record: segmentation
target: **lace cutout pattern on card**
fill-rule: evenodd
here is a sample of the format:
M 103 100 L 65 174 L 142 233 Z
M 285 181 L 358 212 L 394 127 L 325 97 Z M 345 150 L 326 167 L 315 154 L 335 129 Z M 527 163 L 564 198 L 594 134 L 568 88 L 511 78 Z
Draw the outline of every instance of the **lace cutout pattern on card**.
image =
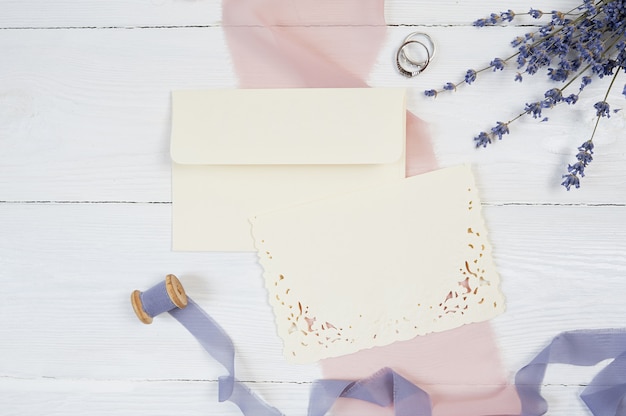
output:
M 467 234 L 468 238 L 466 260 L 459 267 L 458 271 L 462 279 L 458 282 L 458 286 L 448 292 L 444 300 L 438 305 L 440 309 L 438 319 L 442 319 L 444 316 L 452 314 L 464 315 L 471 305 L 481 305 L 486 302 L 483 286 L 489 288 L 492 282 L 486 278 L 488 265 L 485 260 L 486 244 L 484 240 L 481 236 L 482 228 L 477 228 L 467 227 Z M 468 211 L 473 209 L 473 200 L 468 201 Z M 493 304 L 494 309 L 497 309 L 498 303 L 494 299 Z M 468 188 L 468 192 L 471 192 L 471 188 Z
M 327 321 L 322 322 L 318 322 L 318 318 L 311 313 L 309 305 L 304 305 L 289 295 L 291 291 L 288 280 L 284 275 L 280 274 L 274 284 L 276 288 L 276 292 L 274 304 L 280 304 L 281 309 L 286 309 L 287 331 L 290 337 L 297 337 L 301 346 L 307 349 L 312 344 L 316 344 L 324 348 L 328 348 L 328 345 L 337 342 L 354 342 L 354 339 L 342 338 L 343 328 L 339 328 Z M 291 354 L 295 357 L 297 352 L 291 350 Z
M 397 335 L 406 334 L 402 339 L 433 332 L 428 325 L 415 324 L 415 316 L 423 316 L 416 321 L 424 321 L 426 316 L 433 326 L 442 325 L 456 327 L 461 319 L 466 323 L 473 322 L 472 318 L 464 320 L 463 317 L 475 315 L 476 309 L 492 309 L 496 313 L 499 309 L 497 292 L 497 281 L 493 286 L 491 281 L 493 273 L 488 271 L 489 265 L 490 248 L 485 240 L 481 223 L 467 228 L 467 245 L 465 251 L 465 260 L 459 264 L 454 283 L 438 304 L 427 305 L 420 303 L 415 304 L 414 316 L 400 316 L 379 322 L 380 328 L 387 328 L 386 330 L 370 332 L 368 336 L 375 342 L 378 337 L 378 332 L 392 332 Z M 347 324 L 340 326 L 318 317 L 310 305 L 302 302 L 291 287 L 289 278 L 283 274 L 278 274 L 268 289 L 273 296 L 272 303 L 275 309 L 282 309 L 282 313 L 277 313 L 277 318 L 283 316 L 286 322 L 279 323 L 279 327 L 286 329 L 286 338 L 296 342 L 285 343 L 292 346 L 289 354 L 296 358 L 300 349 L 306 350 L 323 348 L 327 349 L 337 343 L 354 344 L 358 337 L 354 330 L 358 325 Z M 264 263 L 268 264 L 274 258 L 270 252 L 266 250 Z M 362 318 L 367 311 L 363 310 L 357 317 Z M 472 210 L 472 200 L 468 207 Z
M 481 211 L 481 207 L 474 188 L 466 186 L 450 193 L 456 198 L 437 201 L 433 206 L 433 213 L 440 204 L 453 204 L 450 214 L 454 219 L 437 219 L 435 224 L 425 224 L 433 220 L 419 220 L 409 225 L 411 238 L 408 257 L 414 257 L 407 266 L 388 267 L 389 274 L 385 275 L 388 262 L 382 263 L 383 273 L 371 273 L 367 270 L 381 265 L 368 260 L 379 253 L 384 256 L 378 233 L 374 233 L 377 241 L 367 241 L 354 250 L 363 255 L 354 257 L 352 249 L 338 253 L 310 241 L 318 230 L 307 222 L 318 214 L 316 205 L 309 210 L 295 207 L 296 215 L 291 213 L 272 215 L 271 221 L 252 219 L 260 263 L 263 267 L 270 301 L 274 309 L 279 335 L 283 338 L 286 357 L 294 362 L 305 363 L 328 357 L 343 355 L 365 348 L 379 346 L 492 318 L 504 311 L 504 302 Z M 328 236 L 335 236 L 336 230 L 327 224 L 328 232 L 320 241 L 328 241 Z M 430 238 L 415 238 L 420 229 L 425 231 Z M 343 256 L 349 256 L 349 265 L 341 264 Z M 400 249 L 406 245 L 397 243 L 390 252 Z M 344 208 L 350 216 L 352 204 Z M 356 272 L 350 273 L 353 264 Z M 311 270 L 319 267 L 320 273 Z M 332 212 L 340 206 L 333 205 Z M 411 211 L 408 217 L 415 217 Z

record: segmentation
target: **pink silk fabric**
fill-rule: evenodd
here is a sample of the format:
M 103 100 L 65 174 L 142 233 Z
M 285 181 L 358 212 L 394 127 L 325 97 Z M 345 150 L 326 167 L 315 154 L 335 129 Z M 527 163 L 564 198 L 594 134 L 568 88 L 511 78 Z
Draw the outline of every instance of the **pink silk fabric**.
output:
M 366 80 L 385 40 L 387 28 L 384 17 L 384 0 L 223 0 L 223 28 L 240 88 L 367 87 Z M 320 364 L 325 378 L 346 379 L 360 379 L 369 376 L 383 367 L 389 367 L 427 391 L 433 401 L 433 416 L 473 416 L 519 414 L 520 404 L 514 387 L 508 384 L 489 323 L 476 323 L 449 331 L 419 337 L 406 341 L 362 351 L 346 356 L 323 360 Z M 407 111 L 407 177 L 438 168 L 425 123 Z M 392 415 L 393 410 L 351 399 L 339 399 L 333 409 L 333 415 Z

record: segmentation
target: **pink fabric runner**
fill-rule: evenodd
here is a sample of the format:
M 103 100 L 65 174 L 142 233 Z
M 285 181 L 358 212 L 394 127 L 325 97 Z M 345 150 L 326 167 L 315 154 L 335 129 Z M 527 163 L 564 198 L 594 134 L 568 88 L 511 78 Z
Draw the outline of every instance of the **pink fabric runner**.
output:
M 366 80 L 385 40 L 387 28 L 384 18 L 384 0 L 223 0 L 223 28 L 241 88 L 340 87 L 367 87 Z M 358 379 L 366 377 L 384 367 L 390 367 L 428 392 L 433 399 L 433 416 L 476 416 L 520 413 L 520 404 L 514 386 L 508 385 L 489 323 L 479 323 L 440 333 L 419 337 L 412 340 L 363 351 L 347 356 L 324 360 L 321 364 L 325 378 Z M 437 164 L 424 123 L 412 113 L 407 112 L 407 177 L 435 169 Z M 334 407 L 334 415 L 391 415 L 391 409 L 382 409 L 367 403 L 349 399 L 340 399 Z
M 322 370 L 325 378 L 338 379 L 361 379 L 369 376 L 383 367 L 390 367 L 429 394 L 433 407 L 433 416 L 459 416 L 520 415 L 520 403 L 514 386 L 508 384 L 499 359 L 499 354 L 489 322 L 484 322 L 463 326 L 459 328 L 439 333 L 434 333 L 384 347 L 363 350 L 347 356 L 328 359 L 321 362 Z M 390 407 L 382 409 L 366 402 L 350 399 L 341 399 L 335 404 L 334 409 L 337 415 L 393 415 L 393 411 Z

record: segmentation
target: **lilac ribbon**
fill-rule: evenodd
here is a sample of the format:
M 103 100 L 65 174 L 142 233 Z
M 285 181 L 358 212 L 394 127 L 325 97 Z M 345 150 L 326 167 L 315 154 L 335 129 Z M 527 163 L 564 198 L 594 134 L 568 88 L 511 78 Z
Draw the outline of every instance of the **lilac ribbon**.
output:
M 594 365 L 603 360 L 613 358 L 614 360 L 601 371 L 596 376 L 582 392 L 581 397 L 594 416 L 626 416 L 626 329 L 601 329 L 599 330 L 585 330 L 566 332 L 559 335 L 527 365 L 518 371 L 515 378 L 516 387 L 522 404 L 522 411 L 521 416 L 536 416 L 545 414 L 548 409 L 547 403 L 540 393 L 541 383 L 544 377 L 547 365 L 553 363 L 560 363 L 584 366 Z
M 312 389 L 308 412 L 308 416 L 324 416 L 339 397 L 352 398 L 366 401 L 382 406 L 393 405 L 398 416 L 416 415 L 431 416 L 431 405 L 429 396 L 421 389 L 392 370 L 385 368 L 368 378 L 359 381 L 319 380 L 315 382 Z M 168 309 L 169 313 L 187 329 L 198 341 L 204 349 L 228 371 L 228 376 L 219 377 L 218 381 L 220 402 L 228 400 L 237 405 L 245 416 L 282 416 L 281 412 L 268 405 L 234 377 L 234 358 L 235 350 L 232 341 L 221 327 L 200 307 L 188 296 L 188 305 L 183 309 L 176 308 Z M 155 298 L 142 295 L 143 302 L 155 302 Z M 166 297 L 161 295 L 157 299 L 157 303 Z M 150 309 L 159 309 L 160 307 L 151 305 Z
M 584 366 L 594 365 L 606 359 L 614 360 L 598 373 L 583 391 L 580 396 L 594 416 L 626 416 L 626 329 L 600 329 L 565 332 L 559 335 L 528 364 L 518 371 L 515 378 L 516 387 L 522 404 L 521 416 L 542 416 L 548 411 L 548 404 L 540 394 L 541 386 L 548 364 L 557 363 Z M 430 416 L 432 412 L 429 396 L 421 389 L 391 370 L 386 368 L 369 378 L 358 381 L 322 380 L 313 384 L 308 416 L 323 416 L 338 398 L 354 398 L 385 406 L 393 404 L 396 416 L 422 415 Z
M 431 402 L 427 393 L 389 368 L 384 368 L 372 376 L 358 381 L 326 380 L 319 380 L 314 383 L 312 388 L 308 411 L 308 416 L 323 416 L 327 413 L 338 398 L 349 398 L 361 400 L 376 404 L 380 406 L 388 406 L 393 405 L 396 416 L 432 416 L 432 410 Z
M 227 369 L 229 375 L 218 378 L 219 394 L 219 402 L 230 401 L 239 407 L 244 415 L 253 416 L 282 416 L 281 412 L 267 404 L 244 385 L 235 378 L 234 359 L 235 350 L 232 341 L 221 327 L 201 308 L 188 296 L 188 305 L 183 309 L 174 308 L 167 311 L 192 334 L 209 354 Z
M 541 385 L 548 365 L 554 363 L 588 366 L 596 364 L 605 359 L 614 359 L 590 383 L 582 392 L 581 397 L 594 416 L 626 416 L 626 329 L 602 329 L 565 332 L 554 338 L 550 344 L 516 374 L 515 381 L 522 407 L 521 416 L 540 416 L 548 411 L 547 401 L 540 395 Z M 239 407 L 245 416 L 283 416 L 280 411 L 266 403 L 235 378 L 234 358 L 235 350 L 232 341 L 221 327 L 189 297 L 185 309 L 178 309 L 169 298 L 163 282 L 141 294 L 144 309 L 151 317 L 167 311 L 187 329 L 199 342 L 205 350 L 227 370 L 228 375 L 218 378 L 219 402 L 230 401 Z M 324 416 L 338 398 L 351 398 L 366 401 L 381 406 L 394 406 L 395 416 L 432 416 L 432 406 L 428 393 L 389 368 L 384 368 L 372 376 L 358 381 L 334 380 L 318 380 L 313 384 L 308 409 L 308 416 Z

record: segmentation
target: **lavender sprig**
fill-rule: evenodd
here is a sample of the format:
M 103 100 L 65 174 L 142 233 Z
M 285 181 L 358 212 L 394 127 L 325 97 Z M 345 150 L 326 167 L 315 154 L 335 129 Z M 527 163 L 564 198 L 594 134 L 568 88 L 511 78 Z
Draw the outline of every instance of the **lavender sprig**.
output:
M 516 64 L 515 81 L 522 82 L 525 75 L 533 75 L 544 71 L 550 80 L 565 84 L 559 88 L 552 88 L 545 92 L 543 99 L 525 104 L 523 110 L 506 122 L 499 121 L 490 130 L 481 132 L 474 139 L 476 147 L 484 147 L 508 134 L 510 124 L 527 114 L 542 121 L 548 121 L 543 112 L 563 103 L 570 105 L 576 104 L 582 91 L 595 79 L 613 76 L 604 99 L 594 104 L 597 118 L 591 137 L 578 147 L 577 162 L 568 166 L 568 174 L 564 175 L 562 184 L 567 190 L 580 187 L 580 178 L 584 177 L 585 169 L 592 159 L 595 132 L 601 118 L 610 116 L 610 106 L 606 99 L 618 73 L 626 68 L 626 0 L 583 0 L 582 4 L 566 12 L 552 11 L 548 13 L 532 8 L 526 13 L 517 13 L 512 10 L 492 14 L 486 18 L 476 20 L 473 26 L 482 27 L 507 23 L 522 15 L 542 20 L 543 24 L 533 31 L 513 39 L 510 45 L 518 50 L 507 58 L 494 58 L 489 65 L 477 70 L 469 68 L 462 79 L 456 83 L 448 82 L 440 89 L 425 90 L 425 95 L 434 97 L 443 92 L 454 91 L 463 84 L 472 85 L 486 70 L 501 71 L 508 65 Z M 573 93 L 568 90 L 576 80 L 580 80 L 578 91 Z M 621 93 L 626 97 L 626 83 Z
M 613 77 L 611 82 L 607 90 L 603 101 L 600 101 L 594 104 L 594 108 L 596 108 L 596 122 L 590 138 L 577 148 L 579 152 L 576 156 L 577 161 L 572 165 L 568 165 L 568 173 L 563 175 L 562 174 L 563 181 L 561 184 L 569 191 L 573 185 L 576 189 L 580 187 L 580 178 L 585 177 L 585 169 L 593 159 L 592 155 L 594 147 L 593 141 L 599 122 L 602 117 L 610 117 L 610 106 L 606 101 L 609 93 L 617 76 L 618 72 L 616 72 Z

